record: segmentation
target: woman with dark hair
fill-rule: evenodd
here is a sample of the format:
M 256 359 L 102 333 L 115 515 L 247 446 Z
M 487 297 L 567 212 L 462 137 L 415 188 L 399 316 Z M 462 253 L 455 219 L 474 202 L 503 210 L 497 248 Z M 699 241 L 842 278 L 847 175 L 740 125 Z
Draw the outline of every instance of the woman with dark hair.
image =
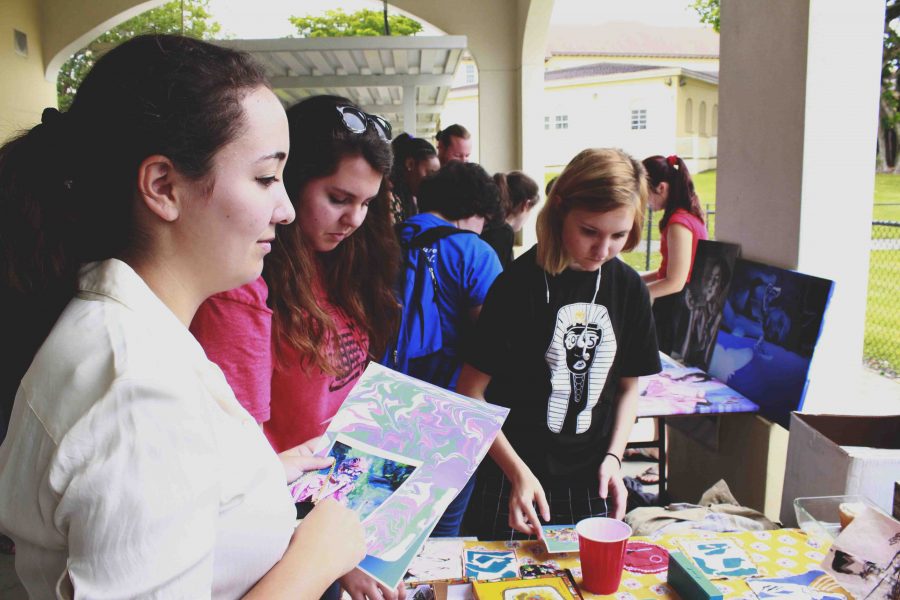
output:
M 287 110 L 292 150 L 284 169 L 284 183 L 297 215 L 295 223 L 281 229 L 260 279 L 210 299 L 199 310 L 191 328 L 211 359 L 221 366 L 240 401 L 261 424 L 272 446 L 279 452 L 321 435 L 372 357 L 382 356 L 397 327 L 400 312 L 393 290 L 399 265 L 399 249 L 391 224 L 388 174 L 391 168 L 390 125 L 380 117 L 367 114 L 346 98 L 325 95 L 307 98 Z M 381 593 L 393 600 L 397 591 L 385 589 L 357 570 L 341 582 L 356 597 Z
M 513 262 L 513 248 L 515 233 L 521 230 L 531 210 L 539 202 L 539 191 L 537 183 L 527 175 L 519 171 L 512 171 L 508 173 L 495 173 L 493 179 L 499 189 L 500 209 L 496 215 L 486 223 L 480 237 L 496 251 L 504 270 Z
M 257 278 L 275 237 L 275 225 L 291 223 L 295 215 L 280 180 L 289 145 L 286 118 L 261 69 L 244 54 L 186 38 L 143 35 L 104 54 L 84 80 L 68 113 L 46 108 L 41 123 L 0 149 L 0 238 L 4 311 L 4 394 L 15 381 L 17 389 L 8 435 L 0 450 L 0 528 L 17 542 L 16 571 L 31 597 L 318 597 L 334 578 L 353 568 L 364 554 L 363 531 L 354 514 L 335 502 L 319 505 L 297 529 L 287 482 L 328 463 L 296 448 L 279 458 L 186 328 L 198 306 L 209 296 Z
M 659 349 L 670 355 L 674 349 L 676 333 L 680 328 L 680 317 L 683 313 L 682 291 L 690 280 L 698 242 L 709 238 L 703 214 L 689 170 L 683 160 L 674 154 L 667 157 L 656 155 L 644 159 L 643 164 L 647 172 L 650 184 L 649 205 L 652 211 L 663 211 L 659 221 L 661 264 L 657 271 L 646 272 L 641 275 L 647 286 L 653 301 L 653 311 Z M 645 484 L 656 484 L 659 480 L 658 467 L 651 466 L 637 478 Z M 628 456 L 641 455 L 658 460 L 658 451 L 652 448 L 629 451 Z
M 667 157 L 653 156 L 644 159 L 643 164 L 647 171 L 650 184 L 649 206 L 653 211 L 663 211 L 659 223 L 662 262 L 658 270 L 641 274 L 654 301 L 654 314 L 660 351 L 671 353 L 678 324 L 674 322 L 675 306 L 681 299 L 679 294 L 690 280 L 694 258 L 699 240 L 709 239 L 703 215 L 690 173 L 684 161 L 679 157 L 672 155 Z
M 421 183 L 423 179 L 439 170 L 440 166 L 435 148 L 426 140 L 419 138 L 415 138 L 406 133 L 402 133 L 393 140 L 391 144 L 394 154 L 394 161 L 390 176 L 392 187 L 392 202 L 391 209 L 395 223 L 399 223 L 418 213 L 416 198 Z

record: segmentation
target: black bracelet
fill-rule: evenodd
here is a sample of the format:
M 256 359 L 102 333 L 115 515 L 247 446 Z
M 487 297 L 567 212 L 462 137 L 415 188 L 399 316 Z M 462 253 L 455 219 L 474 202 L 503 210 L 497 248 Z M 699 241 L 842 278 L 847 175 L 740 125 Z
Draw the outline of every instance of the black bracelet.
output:
M 611 456 L 617 460 L 620 470 L 622 467 L 622 462 L 620 458 L 615 454 L 611 452 L 607 452 L 604 457 L 604 458 L 607 456 Z

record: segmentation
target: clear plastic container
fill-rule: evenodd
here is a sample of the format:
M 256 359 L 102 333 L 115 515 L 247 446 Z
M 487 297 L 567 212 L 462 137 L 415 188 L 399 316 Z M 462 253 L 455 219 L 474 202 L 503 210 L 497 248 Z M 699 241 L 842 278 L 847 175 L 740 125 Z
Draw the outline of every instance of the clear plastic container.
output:
M 806 497 L 796 498 L 793 503 L 798 526 L 810 535 L 831 541 L 840 533 L 841 529 L 839 506 L 844 503 L 860 503 L 881 512 L 876 505 L 864 497 L 857 495 L 842 495 L 838 496 Z

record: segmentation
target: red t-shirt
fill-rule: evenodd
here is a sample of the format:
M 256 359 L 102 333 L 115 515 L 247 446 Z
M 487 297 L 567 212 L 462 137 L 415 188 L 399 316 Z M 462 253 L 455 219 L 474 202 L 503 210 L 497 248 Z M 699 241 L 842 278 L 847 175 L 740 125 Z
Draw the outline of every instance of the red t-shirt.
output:
M 299 357 L 295 349 L 282 343 L 278 349 L 280 360 L 276 361 L 271 384 L 271 417 L 264 427 L 264 432 L 275 450 L 281 452 L 324 433 L 330 421 L 366 367 L 368 360 L 368 339 L 366 333 L 340 309 L 329 302 L 322 293 L 317 293 L 317 302 L 335 321 L 339 338 L 339 358 L 336 375 L 327 374 Z M 331 340 L 323 339 L 319 345 L 321 351 L 331 353 Z
M 686 282 L 690 281 L 696 251 L 699 240 L 704 240 L 708 239 L 708 233 L 705 225 L 701 219 L 687 211 L 683 209 L 677 209 L 671 216 L 660 236 L 660 249 L 662 260 L 658 273 L 658 278 L 663 278 L 666 276 L 668 263 L 668 255 L 667 234 L 669 229 L 674 223 L 685 227 L 692 233 L 692 244 L 690 266 Z
M 260 423 L 269 420 L 270 383 L 272 370 L 271 339 L 272 311 L 266 305 L 268 290 L 264 279 L 260 277 L 255 281 L 235 289 L 212 296 L 200 306 L 190 326 L 190 330 L 204 349 L 209 359 L 220 367 L 242 406 Z

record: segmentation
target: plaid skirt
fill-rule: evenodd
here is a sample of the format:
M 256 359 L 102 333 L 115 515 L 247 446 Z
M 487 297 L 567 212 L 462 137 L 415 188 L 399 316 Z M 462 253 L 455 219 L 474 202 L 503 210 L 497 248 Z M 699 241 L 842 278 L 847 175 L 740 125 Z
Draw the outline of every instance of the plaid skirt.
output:
M 481 540 L 526 540 L 534 538 L 509 528 L 509 500 L 511 484 L 493 464 L 486 462 L 478 472 L 475 489 L 469 503 L 463 524 L 463 535 L 477 536 Z M 597 516 L 612 516 L 615 511 L 614 500 L 599 498 L 597 476 L 593 476 L 576 477 L 560 482 L 541 482 L 550 508 L 550 521 L 545 524 L 561 525 L 574 524 L 585 518 Z

